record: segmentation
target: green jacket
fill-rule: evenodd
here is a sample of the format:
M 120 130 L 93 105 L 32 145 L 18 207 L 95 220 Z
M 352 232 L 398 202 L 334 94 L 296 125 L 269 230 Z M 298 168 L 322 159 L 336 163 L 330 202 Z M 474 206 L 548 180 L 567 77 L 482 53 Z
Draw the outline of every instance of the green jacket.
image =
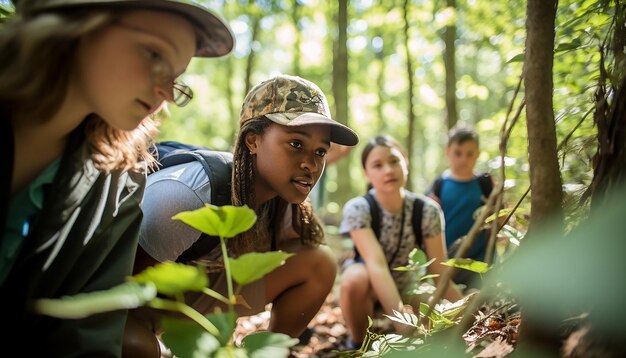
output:
M 3 309 L 2 324 L 8 334 L 0 336 L 3 354 L 14 349 L 17 356 L 76 357 L 121 356 L 121 344 L 127 312 L 119 311 L 94 315 L 83 319 L 63 320 L 32 314 L 28 309 L 28 303 L 37 298 L 52 298 L 80 293 L 107 289 L 123 282 L 132 271 L 142 216 L 140 206 L 145 185 L 145 174 L 117 171 L 107 174 L 99 172 L 89 158 L 89 150 L 83 136 L 75 134 L 62 159 L 60 167 L 54 182 L 46 191 L 43 208 L 29 235 L 26 239 L 16 263 L 0 290 L 0 302 Z M 8 190 L 3 188 L 3 214 L 8 204 L 6 194 Z M 3 164 L 4 169 L 8 169 L 12 178 L 12 169 Z M 26 342 L 26 345 L 17 346 L 17 342 Z M 83 128 L 78 128 L 76 132 L 81 133 Z M 2 218 L 3 229 L 6 219 Z

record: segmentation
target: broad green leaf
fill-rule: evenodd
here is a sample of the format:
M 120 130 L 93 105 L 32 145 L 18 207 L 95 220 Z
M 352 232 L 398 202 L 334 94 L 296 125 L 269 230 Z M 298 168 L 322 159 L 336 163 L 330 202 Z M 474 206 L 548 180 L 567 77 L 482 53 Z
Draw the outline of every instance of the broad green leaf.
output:
M 484 262 L 470 259 L 461 258 L 457 259 L 450 259 L 442 264 L 445 265 L 464 269 L 478 273 L 484 273 L 490 270 L 490 268 L 488 264 Z
M 163 342 L 172 352 L 176 357 L 208 357 L 220 348 L 220 343 L 218 339 L 205 330 L 195 322 L 188 320 L 183 320 L 164 317 L 162 323 L 164 332 L 161 338 Z
M 521 53 L 514 56 L 510 59 L 506 61 L 507 65 L 508 63 L 519 62 L 523 62 L 525 54 L 523 53 Z
M 228 312 L 209 314 L 205 316 L 218 330 L 222 336 L 216 338 L 220 341 L 221 346 L 226 346 L 229 342 L 233 334 L 236 327 L 236 321 L 237 317 L 235 313 L 226 311 Z
M 213 205 L 207 204 L 203 207 L 192 211 L 186 211 L 176 214 L 173 219 L 181 220 L 188 225 L 210 236 L 217 236 L 223 238 L 231 238 L 250 229 L 254 224 L 256 220 L 256 215 L 253 210 L 246 206 L 234 206 L 228 205 L 219 207 Z
M 572 50 L 579 48 L 581 45 L 581 43 L 579 39 L 573 39 L 572 42 L 566 43 L 559 43 L 556 47 L 554 51 L 556 52 L 560 52 Z
M 416 248 L 414 248 L 409 254 L 409 258 L 410 262 L 415 263 L 424 263 L 428 261 L 427 256 L 423 250 Z
M 297 344 L 299 339 L 292 338 L 284 334 L 264 331 L 262 332 L 252 333 L 243 338 L 242 343 L 243 348 L 248 352 L 251 358 L 262 358 L 285 357 L 289 356 L 289 348 Z
M 235 259 L 228 259 L 230 264 L 232 277 L 235 281 L 241 285 L 249 284 L 261 278 L 273 270 L 277 267 L 282 265 L 286 259 L 294 254 L 277 251 L 276 252 L 254 253 L 247 253 Z
M 66 296 L 56 299 L 37 299 L 34 306 L 35 312 L 46 315 L 59 318 L 74 319 L 83 318 L 93 314 L 113 311 L 123 309 L 132 309 L 140 306 L 156 297 L 157 291 L 154 285 L 149 282 L 142 284 L 134 282 L 127 282 L 107 290 L 82 293 L 72 296 Z
M 152 282 L 156 287 L 158 292 L 167 295 L 171 296 L 182 293 L 186 291 L 202 291 L 208 284 L 208 279 L 205 271 L 197 267 L 173 262 L 164 262 L 148 268 L 136 275 L 130 278 L 139 283 L 145 283 Z

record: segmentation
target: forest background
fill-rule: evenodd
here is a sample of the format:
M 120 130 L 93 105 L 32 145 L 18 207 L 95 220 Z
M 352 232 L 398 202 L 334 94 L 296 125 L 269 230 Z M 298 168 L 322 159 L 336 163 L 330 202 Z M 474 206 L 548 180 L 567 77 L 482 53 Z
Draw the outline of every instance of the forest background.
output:
M 447 130 L 458 121 L 474 125 L 480 135 L 482 152 L 477 165 L 478 170 L 496 173 L 499 166 L 499 133 L 521 77 L 526 36 L 526 2 L 464 0 L 430 1 L 423 0 L 349 1 L 294 0 L 290 1 L 199 1 L 224 16 L 236 36 L 236 48 L 230 56 L 214 60 L 194 59 L 182 80 L 194 89 L 195 99 L 186 108 L 171 108 L 171 115 L 163 122 L 160 139 L 188 142 L 220 150 L 231 150 L 238 126 L 239 110 L 246 92 L 258 82 L 280 73 L 302 76 L 318 84 L 326 94 L 335 118 L 353 128 L 360 136 L 362 145 L 376 134 L 386 133 L 398 138 L 409 151 L 411 172 L 408 187 L 421 193 L 446 165 L 444 150 Z M 613 18 L 600 1 L 560 1 L 557 9 L 554 63 L 554 109 L 558 142 L 569 139 L 559 153 L 564 192 L 578 196 L 589 185 L 592 175 L 590 161 L 596 149 L 596 130 L 589 112 L 594 108 L 593 94 L 599 71 L 599 45 L 606 35 Z M 358 147 L 336 165 L 327 166 L 323 183 L 320 214 L 336 222 L 346 200 L 365 191 Z M 504 162 L 507 167 L 504 202 L 516 202 L 529 186 L 528 143 L 525 116 L 523 112 L 512 132 Z M 517 213 L 529 212 L 530 201 L 525 199 Z
M 185 108 L 170 107 L 158 140 L 173 140 L 231 151 L 238 127 L 239 110 L 245 94 L 258 82 L 280 73 L 302 76 L 318 84 L 327 96 L 335 119 L 353 128 L 361 138 L 361 144 L 340 161 L 327 167 L 316 202 L 331 234 L 335 234 L 343 204 L 350 198 L 364 193 L 366 185 L 359 158 L 361 147 L 373 136 L 384 133 L 397 137 L 408 151 L 410 168 L 408 188 L 421 193 L 446 166 L 444 153 L 447 130 L 459 122 L 474 125 L 480 136 L 481 152 L 476 169 L 494 174 L 501 182 L 487 204 L 498 209 L 503 202 L 516 210 L 507 238 L 517 243 L 536 227 L 542 230 L 506 266 L 487 286 L 503 292 L 500 282 L 507 282 L 528 308 L 523 323 L 531 328 L 524 332 L 553 337 L 561 333 L 563 318 L 579 312 L 591 312 L 598 335 L 610 338 L 622 356 L 626 351 L 621 335 L 626 329 L 626 310 L 621 300 L 626 293 L 623 277 L 626 223 L 624 216 L 626 191 L 621 191 L 626 177 L 626 5 L 622 0 L 530 0 L 526 1 L 430 0 L 307 0 L 221 1 L 197 0 L 226 18 L 236 37 L 236 47 L 230 55 L 219 59 L 194 59 L 181 80 L 194 89 L 194 100 Z M 12 11 L 8 0 L 0 0 L 0 21 Z M 572 234 L 559 240 L 563 233 Z

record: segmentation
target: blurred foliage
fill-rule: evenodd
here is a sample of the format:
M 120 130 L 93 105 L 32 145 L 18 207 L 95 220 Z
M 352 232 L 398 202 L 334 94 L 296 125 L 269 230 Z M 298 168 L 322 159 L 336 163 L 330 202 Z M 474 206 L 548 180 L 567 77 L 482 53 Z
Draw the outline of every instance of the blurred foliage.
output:
M 425 142 L 415 146 L 414 161 L 422 164 L 410 176 L 415 191 L 423 191 L 434 177 L 447 166 L 443 151 L 446 140 L 442 28 L 450 21 L 457 21 L 457 92 L 459 121 L 475 125 L 481 137 L 481 155 L 476 169 L 498 174 L 499 133 L 521 74 L 525 37 L 525 2 L 458 0 L 456 12 L 452 12 L 439 1 L 411 0 L 410 5 L 410 50 L 415 62 L 415 97 L 413 101 Z M 272 1 L 206 1 L 200 1 L 227 18 L 237 40 L 236 48 L 231 55 L 218 59 L 194 59 L 183 78 L 196 92 L 195 100 L 185 108 L 171 108 L 171 115 L 163 122 L 161 138 L 190 142 L 222 150 L 231 150 L 238 126 L 238 115 L 245 92 L 245 72 L 250 69 L 252 84 L 279 73 L 290 73 L 297 67 L 300 75 L 318 83 L 327 96 L 332 109 L 332 47 L 336 37 L 336 3 L 316 0 Z M 589 183 L 592 173 L 590 161 L 596 147 L 596 130 L 589 112 L 593 107 L 592 96 L 598 76 L 599 46 L 608 32 L 614 4 L 607 0 L 559 1 L 556 23 L 556 47 L 554 61 L 554 106 L 559 142 L 563 142 L 560 161 L 569 214 L 576 216 L 586 213 L 586 206 L 577 202 L 581 192 Z M 406 142 L 407 132 L 407 86 L 402 31 L 402 1 L 353 0 L 349 4 L 348 46 L 349 50 L 349 123 L 365 141 L 374 135 L 384 131 Z M 512 205 L 521 197 L 529 185 L 525 120 L 523 112 L 509 142 L 506 161 L 506 202 Z M 331 165 L 327 170 L 324 190 L 326 195 L 320 214 L 338 217 L 343 203 L 333 201 L 334 193 L 342 190 L 337 185 L 335 168 Z M 356 195 L 366 188 L 359 162 L 360 146 L 343 160 L 349 160 Z M 252 20 L 260 18 L 256 41 L 251 41 Z M 523 89 L 513 105 L 513 114 L 523 98 Z M 519 210 L 527 211 L 530 201 L 526 197 Z M 255 54 L 253 65 L 247 62 L 251 49 Z

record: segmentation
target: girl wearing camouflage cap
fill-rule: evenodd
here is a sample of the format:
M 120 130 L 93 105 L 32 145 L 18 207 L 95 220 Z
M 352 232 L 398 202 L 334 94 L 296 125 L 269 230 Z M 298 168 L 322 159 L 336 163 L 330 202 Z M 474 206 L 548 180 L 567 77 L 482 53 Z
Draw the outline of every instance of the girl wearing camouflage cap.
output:
M 152 116 L 167 101 L 183 106 L 192 96 L 190 89 L 176 80 L 194 56 L 213 57 L 227 54 L 233 46 L 233 39 L 226 25 L 206 9 L 180 1 L 158 0 L 14 0 L 16 11 L 0 29 L 0 131 L 3 152 L 2 169 L 2 209 L 0 217 L 4 230 L 0 247 L 0 289 L 4 308 L 3 323 L 10 328 L 3 336 L 4 342 L 18 342 L 32 336 L 35 344 L 19 345 L 19 356 L 121 356 L 121 341 L 127 312 L 121 311 L 74 320 L 62 320 L 38 315 L 30 309 L 33 300 L 108 289 L 121 283 L 131 273 L 142 214 L 139 206 L 143 193 L 146 166 L 153 160 L 148 149 L 157 130 L 157 123 Z M 16 346 L 3 344 L 4 353 Z
M 247 205 L 255 210 L 258 218 L 254 228 L 240 236 L 228 241 L 229 249 L 234 256 L 253 251 L 283 250 L 295 253 L 286 263 L 258 281 L 243 287 L 241 293 L 251 309 L 236 305 L 239 316 L 260 313 L 268 303 L 272 303 L 270 330 L 298 337 L 322 305 L 335 280 L 336 261 L 330 249 L 323 244 L 324 234 L 318 219 L 314 216 L 307 196 L 322 174 L 325 166 L 325 156 L 332 142 L 348 146 L 357 145 L 358 137 L 351 129 L 331 119 L 326 97 L 315 84 L 299 77 L 280 75 L 260 83 L 246 95 L 240 117 L 240 128 L 234 150 L 231 195 L 233 205 Z M 182 253 L 199 240 L 201 233 L 170 217 L 179 212 L 197 209 L 209 202 L 211 183 L 201 164 L 196 161 L 163 169 L 149 176 L 143 206 L 145 218 L 141 232 L 139 254 L 148 255 L 153 261 L 178 261 Z M 189 305 L 205 314 L 222 304 L 205 295 L 186 296 Z M 211 280 L 211 288 L 226 294 L 221 272 L 219 278 Z M 205 254 L 207 260 L 221 260 L 221 253 L 218 247 Z M 148 329 L 159 331 L 154 326 Z

